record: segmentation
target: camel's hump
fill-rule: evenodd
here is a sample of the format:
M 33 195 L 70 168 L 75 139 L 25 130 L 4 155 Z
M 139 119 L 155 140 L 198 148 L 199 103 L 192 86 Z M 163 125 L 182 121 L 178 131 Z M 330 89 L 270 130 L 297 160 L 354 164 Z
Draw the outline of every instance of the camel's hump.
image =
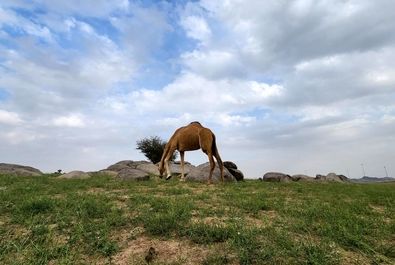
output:
M 202 126 L 200 122 L 196 121 L 194 121 L 189 124 L 197 124 L 201 126 Z

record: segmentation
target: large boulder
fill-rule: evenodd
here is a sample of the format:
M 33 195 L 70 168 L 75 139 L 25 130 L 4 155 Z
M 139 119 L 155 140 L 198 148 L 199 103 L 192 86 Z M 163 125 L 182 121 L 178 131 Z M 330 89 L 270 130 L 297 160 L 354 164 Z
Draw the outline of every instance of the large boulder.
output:
M 238 169 L 237 165 L 235 163 L 231 161 L 224 161 L 223 163 L 224 167 L 226 167 L 228 169 Z
M 159 171 L 157 166 L 150 162 L 146 161 L 140 161 L 124 160 L 110 166 L 106 169 L 105 170 L 101 170 L 101 172 L 107 172 L 111 171 L 114 172 L 118 172 L 118 173 L 125 169 L 136 169 L 142 171 L 146 173 L 155 175 L 159 175 Z
M 29 166 L 25 166 L 13 164 L 0 163 L 0 174 L 4 174 L 18 176 L 39 176 L 43 174 L 41 171 L 35 168 Z
M 208 180 L 209 175 L 210 171 L 210 163 L 208 162 L 203 164 L 202 164 L 192 169 L 186 177 L 186 181 L 190 181 L 207 182 Z M 217 182 L 221 181 L 220 169 L 219 168 L 217 162 L 215 168 L 213 172 L 212 179 L 213 182 Z M 232 174 L 224 167 L 224 181 L 228 182 L 232 182 L 236 181 L 236 180 Z
M 297 175 L 292 175 L 291 177 L 293 181 L 306 182 L 315 181 L 315 178 L 307 175 L 299 174 L 295 174 Z
M 327 176 L 323 175 L 317 174 L 315 179 L 319 181 L 326 181 L 343 182 L 347 182 L 348 180 L 348 178 L 346 176 L 342 175 L 338 175 L 334 173 L 330 173 L 326 175 Z
M 60 175 L 59 178 L 68 179 L 86 179 L 91 177 L 92 176 L 87 173 L 82 171 L 71 171 L 71 172 L 64 174 Z
M 244 175 L 241 170 L 239 170 L 237 166 L 234 162 L 230 161 L 224 161 L 223 164 L 226 169 L 232 174 L 237 181 L 241 181 L 244 180 Z
M 288 182 L 292 181 L 292 180 L 291 176 L 283 173 L 277 172 L 268 172 L 264 174 L 262 180 L 268 182 Z
M 146 162 L 148 163 L 144 163 L 136 164 L 138 165 L 134 168 L 143 171 L 149 174 L 155 175 L 159 175 L 159 168 L 155 164 Z
M 244 175 L 241 170 L 231 168 L 227 168 L 228 170 L 233 176 L 237 181 L 241 181 L 244 180 Z
M 122 170 L 126 168 L 136 168 L 137 164 L 136 161 L 128 160 L 123 160 L 125 161 L 120 161 L 114 164 L 109 166 L 106 170 L 112 171 L 119 172 Z
M 181 162 L 177 161 L 178 162 L 170 162 L 169 164 L 171 173 L 180 174 L 182 173 L 181 166 Z M 184 162 L 184 174 L 186 175 L 190 173 L 192 169 L 197 168 L 188 162 Z
M 140 181 L 149 180 L 150 176 L 149 177 L 149 173 L 142 171 L 138 169 L 129 168 L 125 168 L 121 170 L 116 177 L 117 178 L 124 180 L 131 180 Z

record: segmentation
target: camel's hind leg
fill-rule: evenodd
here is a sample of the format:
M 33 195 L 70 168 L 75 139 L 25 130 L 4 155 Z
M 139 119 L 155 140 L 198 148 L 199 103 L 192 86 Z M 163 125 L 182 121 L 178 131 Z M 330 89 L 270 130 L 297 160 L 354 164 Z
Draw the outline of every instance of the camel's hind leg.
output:
M 199 142 L 200 146 L 204 153 L 206 153 L 208 157 L 210 164 L 210 170 L 208 182 L 210 185 L 212 182 L 212 178 L 213 172 L 215 168 L 215 162 L 213 158 L 213 147 L 212 149 L 214 138 L 212 133 L 208 128 L 204 128 L 199 131 Z
M 216 146 L 214 146 L 215 150 L 213 151 L 217 162 L 220 169 L 221 179 L 223 183 L 224 181 L 224 168 L 222 160 L 219 154 L 218 150 Z
M 208 151 L 207 154 L 209 159 L 210 165 L 210 171 L 209 175 L 208 184 L 212 184 L 212 178 L 213 172 L 215 168 L 215 162 L 213 158 L 213 156 L 211 151 Z

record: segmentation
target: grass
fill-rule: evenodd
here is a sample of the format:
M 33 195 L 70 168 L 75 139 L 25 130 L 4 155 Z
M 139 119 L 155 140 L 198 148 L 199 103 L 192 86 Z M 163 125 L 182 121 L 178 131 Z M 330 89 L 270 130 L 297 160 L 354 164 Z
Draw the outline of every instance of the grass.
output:
M 154 247 L 158 253 L 151 263 L 156 264 L 395 264 L 395 184 L 283 183 L 264 183 L 256 181 L 247 181 L 240 183 L 211 185 L 154 179 L 146 182 L 134 182 L 120 181 L 101 174 L 87 180 L 67 180 L 48 175 L 40 177 L 18 177 L 2 175 L 0 179 L 0 264 L 146 264 L 145 257 L 150 247 Z

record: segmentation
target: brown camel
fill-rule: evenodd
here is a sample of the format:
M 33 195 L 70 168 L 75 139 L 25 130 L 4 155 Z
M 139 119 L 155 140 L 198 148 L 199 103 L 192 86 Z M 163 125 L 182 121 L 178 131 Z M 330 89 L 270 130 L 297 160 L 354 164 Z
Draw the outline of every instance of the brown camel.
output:
M 185 180 L 184 171 L 184 152 L 201 149 L 208 156 L 210 164 L 210 172 L 208 182 L 210 185 L 212 182 L 212 175 L 215 167 L 215 163 L 213 156 L 215 157 L 220 168 L 221 176 L 221 180 L 224 181 L 223 170 L 223 164 L 217 148 L 215 136 L 211 130 L 202 126 L 199 122 L 193 122 L 188 125 L 177 129 L 166 145 L 159 165 L 160 176 L 162 177 L 165 169 L 167 173 L 166 181 L 171 178 L 171 172 L 169 166 L 169 161 L 176 149 L 180 152 L 181 162 L 181 181 Z

